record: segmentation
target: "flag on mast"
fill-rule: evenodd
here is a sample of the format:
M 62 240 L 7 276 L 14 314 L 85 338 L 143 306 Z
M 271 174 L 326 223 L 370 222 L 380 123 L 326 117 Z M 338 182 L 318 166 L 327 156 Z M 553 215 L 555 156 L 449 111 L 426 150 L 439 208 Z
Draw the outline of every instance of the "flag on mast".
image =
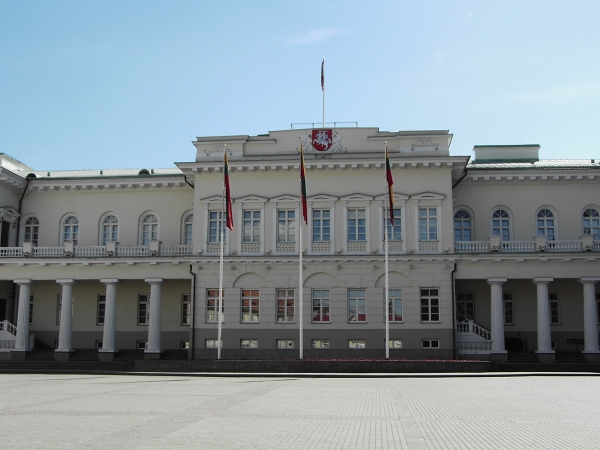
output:
M 391 225 L 394 226 L 394 200 L 393 187 L 392 187 L 394 183 L 389 159 L 389 155 L 387 145 L 385 149 L 386 153 L 386 173 L 387 185 L 389 197 L 389 209 L 390 213 L 389 213 Z
M 322 60 L 321 73 L 321 85 L 323 91 L 324 89 L 324 59 Z
M 224 155 L 224 182 L 226 198 L 226 212 L 225 210 L 226 218 L 226 225 L 231 231 L 234 228 L 231 198 L 230 190 L 229 175 L 228 159 L 227 150 L 225 150 Z
M 302 143 L 300 143 L 300 154 L 301 158 L 300 171 L 301 189 L 302 203 L 302 212 L 303 218 L 306 224 L 308 223 L 307 203 L 306 184 L 306 178 L 304 158 Z

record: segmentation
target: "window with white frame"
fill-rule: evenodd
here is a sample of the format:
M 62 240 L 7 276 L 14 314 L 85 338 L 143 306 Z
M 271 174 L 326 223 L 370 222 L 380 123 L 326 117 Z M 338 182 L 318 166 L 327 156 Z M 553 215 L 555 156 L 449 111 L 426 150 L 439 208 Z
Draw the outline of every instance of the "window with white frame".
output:
M 348 348 L 351 349 L 365 349 L 366 347 L 366 340 L 362 339 L 352 339 L 348 340 Z
M 260 308 L 259 290 L 243 289 L 241 295 L 241 322 L 259 322 L 259 306 Z
M 454 215 L 454 241 L 472 241 L 472 221 L 471 214 L 467 211 L 463 209 L 457 211 Z
M 363 289 L 349 289 L 348 292 L 348 322 L 367 322 L 366 305 L 366 291 Z
M 437 208 L 419 208 L 419 241 L 438 241 L 438 231 L 437 212 Z
M 294 289 L 277 289 L 277 311 L 276 322 L 281 323 L 287 322 L 289 323 L 294 322 L 294 308 L 295 304 Z
M 391 210 L 387 209 L 386 225 L 387 233 L 388 233 L 387 237 L 388 241 L 402 241 L 401 227 L 402 221 L 401 213 L 401 209 L 394 209 L 394 224 L 392 227 L 391 222 L 390 211 Z
M 188 350 L 190 348 L 189 343 L 189 341 L 180 341 L 180 350 Z
M 182 245 L 192 245 L 193 235 L 192 237 L 193 231 L 193 214 L 191 213 L 185 216 L 183 221 L 182 238 Z
M 556 293 L 549 293 L 550 310 L 551 320 L 551 325 L 557 325 L 561 323 L 560 316 L 560 312 L 558 294 Z
M 430 349 L 439 348 L 439 340 L 422 340 L 422 348 L 425 349 Z
M 277 339 L 276 341 L 276 345 L 277 349 L 294 349 L 294 340 L 292 339 Z
M 205 348 L 210 349 L 217 349 L 218 347 L 218 340 L 216 339 L 205 339 Z
M 388 318 L 389 322 L 403 322 L 403 312 L 402 289 L 390 289 L 388 292 Z
M 295 242 L 295 226 L 296 228 L 295 212 L 294 210 L 277 210 L 277 242 Z
M 147 214 L 142 220 L 140 234 L 140 245 L 146 246 L 149 245 L 150 241 L 158 241 L 158 229 L 159 223 L 157 217 L 153 214 Z
M 103 347 L 103 341 L 101 340 L 96 340 L 95 343 L 95 349 L 98 350 L 102 349 Z
M 62 232 L 62 238 L 63 242 L 73 242 L 74 245 L 78 245 L 79 225 L 78 219 L 74 216 L 69 216 L 64 219 L 63 223 Z
M 331 242 L 331 220 L 330 216 L 331 212 L 329 209 L 312 209 L 312 242 Z
M 244 339 L 240 340 L 240 348 L 243 349 L 257 349 L 258 347 L 258 340 L 256 339 Z
M 314 289 L 312 292 L 312 322 L 330 322 L 330 294 L 329 290 Z
M 261 220 L 261 210 L 243 210 L 243 234 L 242 239 L 244 243 L 260 243 L 261 233 L 260 234 Z
M 102 294 L 100 294 L 97 299 L 96 322 L 97 325 L 104 325 L 105 321 L 106 303 L 106 295 Z
M 360 241 L 366 241 L 366 209 L 347 209 L 347 224 L 348 240 L 349 242 Z
M 219 289 L 208 289 L 207 292 L 206 320 L 206 322 L 218 322 L 218 315 L 219 293 Z M 221 322 L 224 323 L 225 321 L 224 311 L 225 295 L 225 290 L 222 290 L 221 297 L 222 297 L 221 310 Z
M 226 242 L 225 223 L 224 219 L 225 215 L 222 211 L 209 211 L 208 216 L 208 234 L 207 239 L 208 243 L 220 243 L 222 238 L 224 243 Z
M 181 311 L 181 326 L 187 326 L 191 325 L 191 294 L 182 294 Z
M 514 325 L 515 323 L 514 305 L 513 300 L 513 293 L 503 293 L 504 313 L 504 325 Z
M 329 349 L 330 347 L 330 343 L 328 339 L 312 339 L 311 342 L 311 348 L 314 349 Z
M 538 236 L 546 236 L 548 241 L 555 240 L 555 220 L 554 215 L 552 211 L 548 209 L 541 209 L 537 214 L 536 224 Z
M 498 209 L 493 212 L 492 217 L 492 236 L 499 236 L 501 239 L 501 241 L 510 241 L 510 215 L 506 210 L 502 209 Z
M 31 325 L 33 322 L 33 313 L 34 301 L 34 297 L 32 296 L 30 296 L 29 305 L 29 324 Z
M 600 240 L 600 215 L 597 210 L 592 208 L 587 208 L 583 213 L 582 221 L 583 225 L 583 235 L 592 235 L 594 240 Z
M 388 344 L 390 349 L 402 349 L 402 340 L 396 339 L 390 339 Z
M 26 219 L 24 227 L 24 242 L 31 243 L 35 246 L 39 245 L 38 244 L 39 236 L 39 220 L 35 217 L 30 217 Z
M 137 318 L 138 316 L 137 323 L 139 325 L 149 325 L 150 305 L 150 294 L 138 294 L 138 311 Z
M 474 320 L 474 293 L 456 293 L 456 317 L 458 322 L 462 322 L 470 320 Z
M 101 245 L 105 247 L 108 242 L 116 242 L 118 239 L 118 219 L 113 215 L 108 215 L 103 218 L 101 226 Z
M 423 288 L 419 291 L 421 292 L 420 298 L 421 302 L 421 322 L 438 322 L 440 321 L 438 288 Z
M 140 350 L 144 350 L 147 349 L 147 341 L 145 340 L 140 340 L 136 341 L 136 349 Z
M 56 318 L 56 325 L 60 325 L 61 320 L 62 300 L 62 294 L 57 294 L 57 299 Z

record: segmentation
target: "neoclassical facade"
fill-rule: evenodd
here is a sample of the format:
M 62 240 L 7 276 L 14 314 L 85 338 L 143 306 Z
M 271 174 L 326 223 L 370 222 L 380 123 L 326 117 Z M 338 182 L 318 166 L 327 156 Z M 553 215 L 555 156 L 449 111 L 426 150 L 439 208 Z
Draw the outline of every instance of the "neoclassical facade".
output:
M 35 348 L 55 348 L 55 359 L 67 359 L 78 349 L 97 349 L 100 360 L 110 360 L 121 350 L 139 349 L 148 358 L 162 358 L 167 351 L 185 349 L 191 359 L 215 359 L 218 345 L 219 258 L 223 225 L 223 151 L 228 152 L 235 229 L 225 232 L 221 356 L 227 359 L 298 358 L 301 345 L 306 358 L 385 358 L 385 319 L 388 314 L 390 357 L 405 359 L 477 358 L 505 361 L 512 351 L 529 354 L 538 361 L 554 361 L 558 354 L 570 353 L 598 362 L 598 296 L 595 285 L 600 278 L 600 165 L 593 160 L 540 160 L 538 146 L 475 146 L 474 157 L 449 155 L 452 135 L 445 131 L 411 131 L 389 132 L 359 127 L 318 130 L 297 129 L 252 136 L 201 137 L 194 141 L 195 158 L 172 169 L 38 171 L 4 154 L 0 155 L 0 358 L 22 358 Z M 394 226 L 390 225 L 385 206 L 385 148 L 387 144 L 394 178 Z M 305 152 L 309 224 L 300 223 L 299 143 Z M 385 299 L 385 232 L 388 238 L 389 268 L 389 298 Z M 299 279 L 299 252 L 303 260 L 303 278 Z M 299 338 L 300 314 L 303 318 L 303 343 Z

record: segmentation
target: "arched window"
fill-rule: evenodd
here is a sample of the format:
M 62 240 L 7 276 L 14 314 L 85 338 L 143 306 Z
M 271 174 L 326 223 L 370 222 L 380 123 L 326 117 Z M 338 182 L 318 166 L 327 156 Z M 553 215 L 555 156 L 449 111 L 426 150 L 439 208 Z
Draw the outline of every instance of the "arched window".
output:
M 35 217 L 30 217 L 25 221 L 24 232 L 24 242 L 29 242 L 36 246 L 38 245 L 39 227 L 39 220 Z
M 493 212 L 492 217 L 492 236 L 497 236 L 501 237 L 501 241 L 510 241 L 510 216 L 506 210 L 502 209 L 498 209 Z
M 69 241 L 73 242 L 74 246 L 78 244 L 79 225 L 78 219 L 74 216 L 69 216 L 65 218 L 63 223 L 62 238 L 63 243 Z
M 583 235 L 592 235 L 594 240 L 600 240 L 600 215 L 597 210 L 592 208 L 587 208 L 583 213 L 582 221 L 583 225 Z
M 183 225 L 183 229 L 182 240 L 183 245 L 192 245 L 193 218 L 193 214 L 188 214 L 184 219 Z
M 458 210 L 454 215 L 454 241 L 472 241 L 472 221 L 471 216 L 469 212 L 465 210 Z
M 140 245 L 149 245 L 149 241 L 158 240 L 158 220 L 156 216 L 152 214 L 147 214 L 143 219 L 141 224 L 140 237 Z
M 553 212 L 548 209 L 541 209 L 537 214 L 537 220 L 536 224 L 538 236 L 546 236 L 548 241 L 555 240 L 555 220 Z
M 104 246 L 109 242 L 118 240 L 118 219 L 113 215 L 108 215 L 104 217 L 102 222 L 101 245 Z

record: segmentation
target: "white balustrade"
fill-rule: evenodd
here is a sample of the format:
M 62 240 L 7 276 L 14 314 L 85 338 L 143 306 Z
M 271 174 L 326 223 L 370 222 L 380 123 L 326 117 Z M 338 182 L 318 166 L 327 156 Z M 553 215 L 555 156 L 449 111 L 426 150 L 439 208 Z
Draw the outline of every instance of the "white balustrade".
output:
M 296 253 L 296 243 L 294 242 L 280 242 L 276 243 L 276 253 L 281 254 L 292 254 Z
M 466 334 L 475 335 L 480 337 L 486 340 L 491 340 L 491 331 L 473 322 L 473 320 L 469 320 L 464 322 L 458 322 L 456 325 L 456 329 L 458 334 Z
M 128 247 L 124 246 L 117 246 L 117 256 L 122 257 L 135 257 L 150 256 L 149 246 L 130 246 Z
M 581 240 L 563 240 L 561 241 L 547 241 L 547 252 L 578 252 L 582 251 Z
M 164 245 L 160 247 L 160 256 L 192 256 L 192 245 Z
M 500 241 L 500 252 L 509 253 L 523 253 L 536 252 L 536 248 L 535 241 Z
M 33 247 L 33 257 L 64 257 L 64 247 Z
M 206 253 L 209 254 L 220 254 L 221 243 L 208 243 L 206 249 Z
M 16 326 L 6 320 L 2 321 L 0 321 L 0 331 L 4 331 L 11 334 L 12 335 L 16 336 L 17 330 Z
M 106 246 L 92 246 L 80 247 L 76 246 L 74 249 L 75 257 L 102 257 L 106 256 Z
M 437 241 L 419 241 L 419 253 L 438 253 L 439 251 L 439 242 Z
M 487 354 L 491 352 L 492 341 L 457 341 L 457 347 L 460 354 Z
M 401 253 L 403 250 L 403 241 L 388 241 L 388 252 L 391 253 Z
M 365 253 L 367 250 L 367 242 L 363 241 L 359 242 L 353 241 L 349 242 L 347 242 L 347 252 L 350 253 Z
M 259 254 L 261 250 L 261 244 L 259 243 L 242 243 L 241 246 L 241 253 L 246 254 Z
M 0 339 L 0 351 L 3 350 L 10 350 L 15 348 L 15 339 Z
M 0 248 L 0 257 L 8 258 L 15 257 L 22 257 L 23 255 L 23 248 L 21 247 L 6 247 L 4 248 Z
M 593 246 L 592 251 L 600 251 L 600 241 L 593 241 Z
M 486 253 L 490 252 L 490 245 L 489 241 L 455 241 L 454 245 L 455 253 Z
M 312 242 L 311 245 L 311 252 L 314 253 L 331 253 L 331 242 Z

